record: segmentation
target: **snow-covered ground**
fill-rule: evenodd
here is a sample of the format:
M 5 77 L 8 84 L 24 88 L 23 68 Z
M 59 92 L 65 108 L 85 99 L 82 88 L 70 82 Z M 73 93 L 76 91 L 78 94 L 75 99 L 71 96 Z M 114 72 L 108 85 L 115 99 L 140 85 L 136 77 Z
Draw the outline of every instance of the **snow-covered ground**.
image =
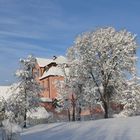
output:
M 105 119 L 94 121 L 77 122 L 65 123 L 66 122 L 61 123 L 45 124 L 39 125 L 23 130 L 21 137 L 22 140 L 140 140 L 140 117 L 132 117 L 128 118 L 119 118 L 109 119 Z

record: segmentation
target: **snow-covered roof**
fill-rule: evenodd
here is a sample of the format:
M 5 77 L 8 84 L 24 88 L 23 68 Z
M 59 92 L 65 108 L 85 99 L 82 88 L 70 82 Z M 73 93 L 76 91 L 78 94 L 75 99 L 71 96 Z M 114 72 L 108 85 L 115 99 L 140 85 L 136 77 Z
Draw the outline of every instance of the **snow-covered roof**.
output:
M 55 66 L 57 67 L 53 66 L 47 71 L 45 71 L 43 75 L 41 75 L 43 76 L 39 78 L 42 79 L 49 76 L 64 76 L 64 74 L 63 70 L 59 67 Z M 67 75 L 68 73 L 68 68 L 65 69 L 66 73 Z
M 27 112 L 27 117 L 34 119 L 44 119 L 49 117 L 50 115 L 46 110 L 44 107 L 38 107 L 36 108 L 31 110 Z
M 47 97 L 41 97 L 40 100 L 42 102 L 52 102 L 52 99 L 51 99 Z
M 39 58 L 36 58 L 37 62 L 40 67 L 44 67 L 53 62 L 55 61 L 52 59 Z
M 58 56 L 54 61 L 57 63 L 55 64 L 64 64 L 68 62 L 66 58 L 67 57 L 62 56 Z
M 12 93 L 10 93 L 10 86 L 0 86 L 0 98 L 4 98 L 6 101 Z
M 40 67 L 44 67 L 50 64 L 50 63 L 54 63 L 53 62 L 57 64 L 63 64 L 67 63 L 67 61 L 66 57 L 62 56 L 58 56 L 58 57 L 55 58 L 57 59 L 50 59 L 40 58 L 36 58 L 37 62 Z

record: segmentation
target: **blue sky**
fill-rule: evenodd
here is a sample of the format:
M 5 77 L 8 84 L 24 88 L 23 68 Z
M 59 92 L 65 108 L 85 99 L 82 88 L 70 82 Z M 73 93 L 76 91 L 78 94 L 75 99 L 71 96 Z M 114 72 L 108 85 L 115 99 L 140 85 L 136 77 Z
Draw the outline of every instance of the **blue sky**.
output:
M 44 57 L 48 58 L 54 55 L 64 55 L 68 47 L 72 45 L 74 40 L 77 35 L 83 32 L 93 30 L 99 27 L 108 26 L 112 26 L 118 29 L 124 29 L 124 28 L 138 36 L 137 38 L 138 44 L 140 41 L 140 0 L 0 0 L 0 85 L 7 85 L 11 83 L 15 80 L 14 75 L 15 70 L 20 66 L 18 61 L 20 57 L 23 58 L 27 56 L 28 54 L 32 54 L 38 57 Z M 138 50 L 138 57 L 140 53 Z M 139 67 L 139 61 L 138 64 Z

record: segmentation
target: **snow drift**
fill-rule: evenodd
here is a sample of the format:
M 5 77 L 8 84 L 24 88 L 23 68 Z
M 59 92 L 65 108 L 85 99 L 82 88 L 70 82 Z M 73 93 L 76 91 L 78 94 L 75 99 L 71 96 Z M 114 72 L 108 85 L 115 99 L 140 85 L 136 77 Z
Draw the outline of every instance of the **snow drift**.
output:
M 21 139 L 24 140 L 40 140 L 38 139 L 45 140 L 140 140 L 140 117 L 131 117 L 127 118 L 106 119 L 94 121 L 76 122 L 67 123 L 63 122 L 64 123 L 45 124 L 40 125 L 24 130 L 22 134 L 20 135 L 22 136 Z

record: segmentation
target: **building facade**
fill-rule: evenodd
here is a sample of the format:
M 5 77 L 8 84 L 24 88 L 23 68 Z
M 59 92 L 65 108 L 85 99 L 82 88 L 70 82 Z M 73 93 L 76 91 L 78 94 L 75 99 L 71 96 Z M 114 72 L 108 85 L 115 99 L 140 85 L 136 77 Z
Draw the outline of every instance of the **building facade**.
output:
M 60 56 L 56 57 L 54 56 L 52 59 L 36 58 L 36 66 L 34 70 L 34 74 L 37 81 L 39 82 L 43 89 L 43 91 L 40 95 L 40 99 L 42 106 L 43 106 L 48 110 L 53 111 L 51 110 L 55 108 L 53 106 L 53 102 L 59 95 L 58 90 L 56 84 L 57 81 L 63 81 L 64 79 L 64 73 L 60 66 L 60 65 L 64 65 L 67 64 L 67 60 L 64 56 Z

